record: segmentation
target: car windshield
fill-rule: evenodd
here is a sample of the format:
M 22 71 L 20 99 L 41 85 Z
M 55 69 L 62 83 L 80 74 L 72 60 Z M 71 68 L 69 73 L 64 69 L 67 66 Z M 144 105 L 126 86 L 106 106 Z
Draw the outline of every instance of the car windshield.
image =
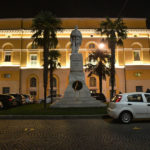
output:
M 115 95 L 111 100 L 111 102 L 115 102 L 123 96 L 119 95 Z

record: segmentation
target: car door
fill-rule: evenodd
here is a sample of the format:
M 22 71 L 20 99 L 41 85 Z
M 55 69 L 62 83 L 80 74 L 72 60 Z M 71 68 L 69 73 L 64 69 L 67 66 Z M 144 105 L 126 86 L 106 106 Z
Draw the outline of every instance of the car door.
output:
M 147 106 L 147 117 L 150 118 L 150 94 L 146 93 L 145 95 L 144 93 L 145 100 L 146 98 Z
M 127 104 L 130 109 L 134 113 L 134 117 L 137 118 L 146 118 L 147 109 L 145 108 L 147 108 L 147 104 L 143 99 L 142 94 L 137 94 L 138 93 L 134 94 L 131 94 L 127 95 Z

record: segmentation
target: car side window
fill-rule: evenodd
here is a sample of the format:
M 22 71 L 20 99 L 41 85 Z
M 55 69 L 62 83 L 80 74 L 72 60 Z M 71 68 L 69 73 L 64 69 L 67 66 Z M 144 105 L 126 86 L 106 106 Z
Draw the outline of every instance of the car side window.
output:
M 150 103 L 150 94 L 145 94 L 145 97 L 148 103 Z
M 141 94 L 131 94 L 133 95 L 129 95 L 127 96 L 128 102 L 143 102 L 143 99 Z

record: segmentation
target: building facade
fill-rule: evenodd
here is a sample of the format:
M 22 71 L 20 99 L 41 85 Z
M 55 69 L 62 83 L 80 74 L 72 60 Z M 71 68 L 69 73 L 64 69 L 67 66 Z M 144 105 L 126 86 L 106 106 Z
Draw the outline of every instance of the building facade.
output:
M 43 49 L 40 47 L 32 47 L 32 33 L 31 31 L 32 19 L 1 19 L 0 22 L 0 93 L 19 93 L 30 94 L 34 96 L 37 100 L 44 97 L 43 94 Z M 116 93 L 123 92 L 146 91 L 147 88 L 150 88 L 150 40 L 149 38 L 150 34 L 150 30 L 146 29 L 146 23 L 145 19 L 128 18 L 124 18 L 123 21 L 128 27 L 128 34 L 127 39 L 124 40 L 124 47 L 116 46 L 116 60 L 115 91 Z M 62 31 L 57 33 L 58 44 L 56 49 L 60 51 L 61 55 L 59 61 L 61 64 L 61 68 L 58 68 L 54 73 L 54 92 L 63 96 L 65 90 L 68 84 L 69 75 L 70 67 L 70 59 L 71 49 L 70 34 L 73 29 L 76 24 L 82 33 L 83 41 L 78 53 L 82 53 L 84 66 L 88 62 L 87 58 L 90 52 L 96 49 L 99 49 L 99 44 L 100 44 L 103 37 L 97 33 L 95 29 L 99 27 L 101 21 L 103 21 L 106 19 L 98 18 L 62 18 L 62 27 L 65 29 Z M 97 76 L 88 77 L 88 72 L 85 72 L 86 83 L 91 92 L 99 92 L 99 81 Z M 111 88 L 110 83 L 110 77 L 107 77 L 106 81 L 103 81 L 103 92 L 109 101 Z M 104 48 L 99 50 L 110 52 L 106 43 Z M 48 96 L 50 91 L 49 86 L 49 80 L 47 90 Z

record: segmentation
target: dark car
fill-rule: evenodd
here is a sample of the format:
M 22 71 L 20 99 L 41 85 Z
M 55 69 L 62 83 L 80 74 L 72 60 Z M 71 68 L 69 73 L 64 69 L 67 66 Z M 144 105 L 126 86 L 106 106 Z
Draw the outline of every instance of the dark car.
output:
M 106 102 L 106 98 L 104 94 L 102 93 L 92 93 L 91 96 L 95 98 L 97 99 L 95 100 L 99 100 L 103 102 Z
M 9 108 L 13 106 L 16 106 L 17 104 L 15 97 L 10 95 L 0 94 L 0 108 L 3 109 L 4 108 L 5 109 Z
M 19 106 L 20 105 L 27 103 L 24 101 L 26 101 L 24 96 L 21 94 L 9 94 L 13 96 L 14 96 Z

